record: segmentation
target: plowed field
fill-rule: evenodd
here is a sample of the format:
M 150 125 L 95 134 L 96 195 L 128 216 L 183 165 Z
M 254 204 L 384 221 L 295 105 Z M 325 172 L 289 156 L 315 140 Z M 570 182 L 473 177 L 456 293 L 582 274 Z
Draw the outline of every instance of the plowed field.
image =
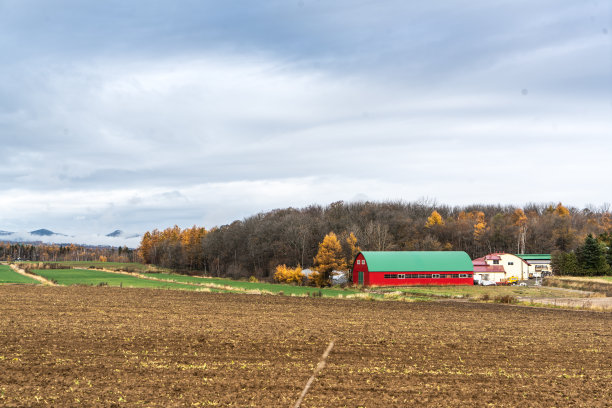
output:
M 612 385 L 612 314 L 604 313 L 538 309 L 500 305 L 444 302 L 410 303 L 227 294 L 103 287 L 0 286 L 0 406 L 144 406 L 151 407 L 196 406 L 227 406 L 288 407 L 294 404 L 331 339 L 336 343 L 303 403 L 303 407 L 486 406 L 569 406 L 602 407 L 611 405 Z

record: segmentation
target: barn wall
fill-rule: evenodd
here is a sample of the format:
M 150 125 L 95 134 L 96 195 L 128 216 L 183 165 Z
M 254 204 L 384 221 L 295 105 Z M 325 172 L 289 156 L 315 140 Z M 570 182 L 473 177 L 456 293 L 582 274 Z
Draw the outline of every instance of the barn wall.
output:
M 386 272 L 371 272 L 367 273 L 368 277 L 367 282 L 368 285 L 384 286 L 404 286 L 427 285 L 473 285 L 473 274 L 465 271 L 457 272 L 446 272 L 448 271 L 435 272 L 427 271 L 420 274 L 439 274 L 441 275 L 452 274 L 456 275 L 461 274 L 466 274 L 467 278 L 415 278 L 413 277 L 401 279 L 397 278 L 391 279 L 385 279 L 384 275 L 392 273 Z M 419 275 L 419 273 L 405 273 L 405 275 Z M 397 274 L 395 271 L 393 274 Z

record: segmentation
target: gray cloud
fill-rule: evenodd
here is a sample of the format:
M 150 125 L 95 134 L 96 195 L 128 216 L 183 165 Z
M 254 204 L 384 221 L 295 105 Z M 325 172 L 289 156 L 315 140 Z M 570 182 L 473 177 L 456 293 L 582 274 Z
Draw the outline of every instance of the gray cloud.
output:
M 210 227 L 263 210 L 360 197 L 413 200 L 426 195 L 447 203 L 557 201 L 578 205 L 608 201 L 612 123 L 612 36 L 605 33 L 612 7 L 601 0 L 589 3 L 508 1 L 414 4 L 397 1 L 224 2 L 122 2 L 86 3 L 75 1 L 46 2 L 25 0 L 0 2 L 0 76 L 0 137 L 4 159 L 0 168 L 0 230 L 26 230 L 44 227 L 76 234 L 84 231 L 104 234 L 118 228 L 138 232 L 176 223 L 184 227 L 197 223 Z M 528 183 L 537 183 L 538 187 L 519 194 Z

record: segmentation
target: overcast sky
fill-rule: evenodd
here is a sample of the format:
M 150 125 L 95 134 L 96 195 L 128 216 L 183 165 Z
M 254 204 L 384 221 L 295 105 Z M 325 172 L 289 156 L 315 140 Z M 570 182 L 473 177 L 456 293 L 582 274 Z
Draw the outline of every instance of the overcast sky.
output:
M 187 0 L 164 1 L 0 0 L 0 230 L 23 231 L 44 228 L 69 234 L 105 234 L 117 229 L 138 233 L 155 228 L 221 225 L 266 210 L 342 200 L 416 200 L 425 196 L 444 204 L 558 202 L 579 207 L 612 202 L 612 7 L 609 1 L 519 0 L 500 1 L 306 0 L 219 1 Z

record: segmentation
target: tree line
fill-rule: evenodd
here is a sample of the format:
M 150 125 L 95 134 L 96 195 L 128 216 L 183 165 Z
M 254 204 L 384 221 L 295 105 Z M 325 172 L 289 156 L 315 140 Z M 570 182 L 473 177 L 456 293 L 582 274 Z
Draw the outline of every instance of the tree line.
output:
M 100 261 L 100 260 L 112 262 L 135 262 L 140 260 L 138 252 L 125 246 L 123 247 L 103 247 L 81 246 L 73 244 L 62 245 L 41 243 L 31 244 L 4 242 L 0 242 L 0 260 L 8 262 L 21 260 L 51 262 L 72 261 Z
M 410 202 L 361 202 L 347 203 L 339 201 L 326 206 L 312 205 L 301 209 L 289 208 L 264 212 L 208 230 L 201 227 L 182 229 L 176 226 L 162 231 L 155 230 L 144 234 L 139 252 L 143 262 L 192 272 L 199 271 L 216 276 L 269 278 L 274 274 L 278 265 L 313 267 L 319 246 L 327 234 L 334 232 L 338 239 L 345 262 L 350 266 L 353 260 L 355 245 L 362 250 L 453 250 L 466 251 L 473 259 L 493 252 L 534 253 L 573 252 L 579 248 L 590 233 L 593 238 L 612 233 L 612 217 L 608 206 L 581 208 L 567 207 L 561 204 L 529 204 L 523 207 L 496 205 L 447 206 L 428 201 Z M 349 244 L 351 234 L 356 241 Z

